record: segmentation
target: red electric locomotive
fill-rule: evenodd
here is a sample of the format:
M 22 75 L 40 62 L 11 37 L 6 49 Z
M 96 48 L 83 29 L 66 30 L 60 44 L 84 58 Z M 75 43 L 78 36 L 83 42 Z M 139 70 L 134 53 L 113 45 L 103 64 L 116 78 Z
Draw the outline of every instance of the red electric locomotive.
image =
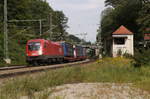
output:
M 32 64 L 45 64 L 45 63 L 49 64 L 49 63 L 58 61 L 60 61 L 58 62 L 63 61 L 64 55 L 63 49 L 61 45 L 58 43 L 47 40 L 41 39 L 33 39 L 35 40 L 30 40 L 27 42 L 26 49 L 27 58 L 26 59 L 27 63 Z

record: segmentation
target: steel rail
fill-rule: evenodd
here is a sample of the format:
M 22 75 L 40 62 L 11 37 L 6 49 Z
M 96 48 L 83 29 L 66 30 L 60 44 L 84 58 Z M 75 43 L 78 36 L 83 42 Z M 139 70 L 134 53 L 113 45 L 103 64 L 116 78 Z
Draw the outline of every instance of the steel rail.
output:
M 26 67 L 22 66 L 22 68 L 18 69 L 20 68 L 16 68 L 15 70 L 15 67 L 11 69 L 6 69 L 2 71 L 0 71 L 0 77 L 1 79 L 6 78 L 7 78 L 23 75 L 33 73 L 45 71 L 55 69 L 67 67 L 77 66 L 81 64 L 86 64 L 94 61 L 88 60 L 84 61 L 82 61 L 70 63 L 64 64 L 59 64 L 46 66 L 42 66 L 34 67 L 35 66 L 30 67 Z

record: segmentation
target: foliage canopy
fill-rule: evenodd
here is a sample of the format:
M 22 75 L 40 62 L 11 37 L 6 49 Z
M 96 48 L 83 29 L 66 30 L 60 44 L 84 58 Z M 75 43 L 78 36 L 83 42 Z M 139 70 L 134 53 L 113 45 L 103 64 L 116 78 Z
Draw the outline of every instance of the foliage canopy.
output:
M 122 25 L 123 25 L 133 32 L 134 33 L 135 41 L 135 47 L 137 48 L 139 47 L 138 43 L 140 42 L 138 41 L 143 41 L 144 32 L 145 33 L 149 33 L 150 31 L 150 1 L 148 0 L 105 0 L 105 4 L 107 8 L 102 12 L 101 16 L 101 20 L 100 24 L 101 24 L 99 28 L 99 32 L 97 36 L 98 40 L 101 32 L 102 37 L 103 47 L 104 48 L 105 48 L 106 53 L 109 53 L 111 51 L 109 50 L 111 47 L 112 41 L 107 39 L 110 39 L 112 34 L 116 29 Z

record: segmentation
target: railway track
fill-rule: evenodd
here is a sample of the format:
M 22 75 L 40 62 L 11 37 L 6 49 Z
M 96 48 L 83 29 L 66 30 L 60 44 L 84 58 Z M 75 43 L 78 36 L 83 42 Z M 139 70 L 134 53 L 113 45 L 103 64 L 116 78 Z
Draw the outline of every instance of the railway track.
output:
M 86 60 L 84 61 L 75 62 L 71 63 L 59 64 L 44 66 L 35 66 L 37 67 L 33 66 L 32 67 L 24 66 L 20 66 L 10 67 L 0 68 L 0 79 L 6 78 L 13 77 L 21 75 L 25 75 L 26 74 L 40 72 L 48 70 L 61 68 L 75 66 L 76 65 L 89 63 L 94 61 L 88 60 Z
M 13 66 L 9 67 L 4 67 L 0 68 L 0 71 L 7 70 L 15 69 L 26 68 L 28 66 Z

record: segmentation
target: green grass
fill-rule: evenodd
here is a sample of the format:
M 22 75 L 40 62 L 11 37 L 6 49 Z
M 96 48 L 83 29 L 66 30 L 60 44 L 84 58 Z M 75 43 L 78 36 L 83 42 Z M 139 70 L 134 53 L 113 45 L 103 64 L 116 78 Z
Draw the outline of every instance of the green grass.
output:
M 133 83 L 134 86 L 150 92 L 150 66 L 144 66 L 140 68 L 134 68 L 131 63 L 131 60 L 127 59 L 119 58 L 111 59 L 113 58 L 105 58 L 105 59 L 97 61 L 97 62 L 80 67 L 73 67 L 56 70 L 53 70 L 48 72 L 42 73 L 42 74 L 35 77 L 36 76 L 33 77 L 28 75 L 28 76 L 20 78 L 17 78 L 11 81 L 6 83 L 5 85 L 0 88 L 1 92 L 0 95 L 0 99 L 16 99 L 20 97 L 21 96 L 28 96 L 34 99 L 34 93 L 36 92 L 40 92 L 50 87 L 54 87 L 60 85 L 70 83 L 80 83 L 85 82 L 83 83 L 90 82 L 103 82 L 122 83 Z M 39 97 L 45 99 L 46 99 L 51 92 L 45 92 Z

